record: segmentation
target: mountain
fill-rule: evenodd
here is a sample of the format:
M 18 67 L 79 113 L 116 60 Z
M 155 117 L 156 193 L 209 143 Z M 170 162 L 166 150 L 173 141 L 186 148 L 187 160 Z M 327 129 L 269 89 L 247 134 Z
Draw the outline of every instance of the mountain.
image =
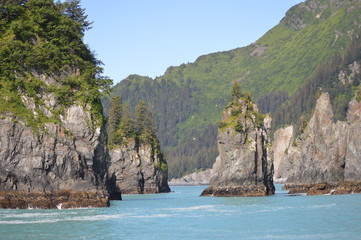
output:
M 221 113 L 230 97 L 229 93 L 232 82 L 237 81 L 241 83 L 243 91 L 249 91 L 257 102 L 260 109 L 263 113 L 270 112 L 275 120 L 276 128 L 293 119 L 287 118 L 284 111 L 278 110 L 281 105 L 286 105 L 301 87 L 305 86 L 309 80 L 315 76 L 320 65 L 334 58 L 336 54 L 342 57 L 353 41 L 359 37 L 361 6 L 361 1 L 343 1 L 309 0 L 292 7 L 278 25 L 273 28 L 257 41 L 248 46 L 227 51 L 214 53 L 199 57 L 195 62 L 168 68 L 164 75 L 155 79 L 134 75 L 130 76 L 113 87 L 111 96 L 119 96 L 133 108 L 139 99 L 143 99 L 154 110 L 160 142 L 168 156 L 168 161 L 171 177 L 178 177 L 195 169 L 211 167 L 218 153 L 216 147 L 217 124 L 220 119 Z M 105 100 L 105 108 L 108 100 Z

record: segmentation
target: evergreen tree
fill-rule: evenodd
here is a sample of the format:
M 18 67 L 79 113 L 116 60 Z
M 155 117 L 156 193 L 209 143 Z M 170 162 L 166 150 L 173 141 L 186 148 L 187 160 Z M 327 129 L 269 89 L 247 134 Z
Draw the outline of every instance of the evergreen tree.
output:
M 87 30 L 91 29 L 92 22 L 87 21 L 87 15 L 85 15 L 85 9 L 81 8 L 80 4 L 80 0 L 68 0 L 62 4 L 58 3 L 62 8 L 64 14 L 66 15 L 72 19 L 78 22 L 81 28 L 82 33 L 83 32 Z
M 118 135 L 117 132 L 120 126 L 121 121 L 122 117 L 123 105 L 121 102 L 121 100 L 120 96 L 116 96 L 118 97 L 113 97 L 110 102 L 109 114 L 109 118 L 108 123 L 109 121 L 108 130 L 109 142 L 110 146 L 120 144 L 121 140 Z
M 86 19 L 86 15 L 79 5 L 79 1 L 72 1 L 64 3 L 59 1 L 54 4 L 54 0 L 0 0 L 0 107 L 0 112 L 10 114 L 24 121 L 35 130 L 44 127 L 44 123 L 58 121 L 63 108 L 77 102 L 92 106 L 92 117 L 98 124 L 102 124 L 103 118 L 100 97 L 111 87 L 111 80 L 101 76 L 102 72 L 101 64 L 83 41 L 84 31 L 89 28 L 90 24 Z M 22 93 L 33 99 L 38 113 L 42 112 L 41 108 L 45 107 L 41 95 L 53 94 L 60 106 L 56 109 L 51 109 L 52 117 L 36 114 L 25 107 L 21 98 Z M 44 75 L 53 79 L 58 83 L 47 85 L 38 75 Z
M 122 116 L 117 133 L 120 137 L 121 139 L 126 138 L 126 139 L 130 138 L 134 138 L 136 137 L 135 128 L 135 123 L 132 115 L 129 110 L 129 108 L 127 105 L 123 105 Z
M 150 110 L 146 105 L 144 101 L 141 100 L 136 107 L 135 120 L 129 109 L 128 105 L 122 104 L 120 97 L 114 97 L 110 100 L 108 134 L 109 136 L 109 144 L 111 147 L 118 146 L 122 145 L 128 139 L 133 138 L 140 142 L 150 143 L 155 146 L 159 146 L 159 142 L 156 136 L 155 120 Z
M 233 99 L 237 99 L 241 98 L 243 94 L 242 94 L 241 90 L 240 83 L 239 83 L 236 81 L 233 82 L 232 91 L 232 97 Z
M 141 140 L 148 142 L 149 142 L 153 141 L 156 137 L 156 133 L 155 120 L 149 108 L 148 108 L 143 100 L 139 100 L 138 105 L 136 107 L 135 119 L 136 117 L 136 130 L 137 134 Z

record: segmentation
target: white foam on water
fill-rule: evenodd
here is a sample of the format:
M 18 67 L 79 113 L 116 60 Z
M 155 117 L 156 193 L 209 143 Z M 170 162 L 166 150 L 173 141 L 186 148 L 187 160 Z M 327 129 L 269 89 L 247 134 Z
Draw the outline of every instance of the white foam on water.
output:
M 30 214 L 26 213 L 28 214 L 19 214 L 7 215 L 6 218 L 24 218 L 22 219 L 13 220 L 5 221 L 0 221 L 0 224 L 29 224 L 50 223 L 60 222 L 71 221 L 103 221 L 108 220 L 119 219 L 132 214 L 128 214 L 106 215 L 100 215 L 82 216 L 78 217 L 70 216 L 65 215 L 65 217 L 59 218 L 50 218 L 55 215 L 64 216 L 64 215 L 50 213 L 46 214 L 42 214 L 38 213 Z M 30 221 L 27 219 L 32 218 L 43 218 L 41 217 L 45 217 L 45 219 L 30 220 Z
M 262 213 L 267 212 L 271 212 L 280 211 L 288 209 L 293 209 L 297 207 L 276 207 L 274 208 L 264 209 L 248 212 L 245 213 L 247 214 Z
M 20 214 L 7 214 L 2 216 L 2 218 L 26 218 L 43 217 L 56 216 L 60 214 L 61 213 L 22 213 Z
M 20 220 L 4 221 L 0 221 L 0 224 L 8 225 L 21 224 L 31 224 L 48 223 L 53 223 L 61 221 L 60 219 L 47 219 L 43 220 L 36 220 L 30 221 Z
M 212 209 L 218 206 L 216 205 L 203 205 L 199 206 L 195 206 L 182 208 L 165 208 L 162 210 L 177 211 L 186 211 L 203 210 Z
M 67 219 L 62 219 L 62 221 L 100 221 L 107 220 L 120 219 L 126 216 L 128 216 L 131 214 L 117 214 L 115 215 L 96 215 L 88 216 L 74 217 Z
M 208 209 L 205 211 L 209 212 L 224 213 L 236 213 L 239 211 L 233 210 L 218 209 Z
M 306 234 L 304 235 L 267 235 L 258 237 L 254 237 L 251 239 L 285 239 L 290 240 L 315 239 L 328 239 L 333 235 L 327 234 Z
M 335 203 L 332 204 L 318 205 L 307 206 L 307 208 L 328 208 L 333 206 L 337 206 L 336 205 Z
M 152 215 L 136 216 L 132 216 L 132 218 L 162 218 L 171 217 L 174 215 L 166 214 L 152 214 Z

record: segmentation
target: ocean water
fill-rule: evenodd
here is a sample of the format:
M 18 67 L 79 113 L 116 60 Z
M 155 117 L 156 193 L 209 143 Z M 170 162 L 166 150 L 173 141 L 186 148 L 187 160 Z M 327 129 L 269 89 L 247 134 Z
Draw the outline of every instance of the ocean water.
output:
M 332 196 L 290 196 L 277 185 L 277 190 L 275 196 L 265 197 L 243 198 L 226 198 L 198 197 L 205 186 L 187 187 L 172 187 L 172 193 L 152 195 L 123 195 L 123 201 L 113 201 L 110 208 L 77 209 L 61 210 L 39 210 L 35 209 L 23 210 L 0 210 L 0 239 L 109 239 L 208 239 L 332 239 L 361 239 L 361 194 Z

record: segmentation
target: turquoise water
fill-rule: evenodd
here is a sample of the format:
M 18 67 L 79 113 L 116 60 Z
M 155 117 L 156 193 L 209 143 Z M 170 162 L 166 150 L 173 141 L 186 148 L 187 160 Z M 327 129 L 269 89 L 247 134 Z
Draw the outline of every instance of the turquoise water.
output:
M 113 201 L 110 208 L 88 209 L 53 210 L 0 210 L 0 239 L 158 239 L 282 239 L 361 239 L 361 194 L 333 196 L 288 196 L 278 185 L 276 195 L 262 198 L 224 198 L 198 197 L 205 187 L 172 187 L 173 192 L 168 194 L 148 195 L 123 195 L 124 201 Z

